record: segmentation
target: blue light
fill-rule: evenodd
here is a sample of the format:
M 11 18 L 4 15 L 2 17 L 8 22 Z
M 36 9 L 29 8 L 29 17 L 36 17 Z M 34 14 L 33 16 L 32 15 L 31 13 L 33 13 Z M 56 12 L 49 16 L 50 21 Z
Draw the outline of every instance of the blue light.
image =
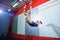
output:
M 6 14 L 14 15 L 12 14 L 15 13 L 11 10 L 8 10 L 10 9 L 4 6 L 0 5 L 0 16 Z
M 0 13 L 3 13 L 2 9 L 1 11 L 0 9 Z

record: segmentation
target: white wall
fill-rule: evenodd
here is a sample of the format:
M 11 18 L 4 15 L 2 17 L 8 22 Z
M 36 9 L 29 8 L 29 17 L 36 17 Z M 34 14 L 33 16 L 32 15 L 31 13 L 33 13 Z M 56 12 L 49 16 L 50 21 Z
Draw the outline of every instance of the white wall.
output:
M 59 12 L 60 8 L 60 0 L 50 0 L 50 1 L 43 4 L 39 6 L 37 6 L 37 7 L 32 9 L 31 12 L 31 17 L 32 21 L 37 22 L 35 21 L 40 20 L 44 23 L 42 24 L 41 24 L 36 28 L 39 28 L 38 32 L 39 30 L 39 36 L 52 37 L 60 38 L 60 10 Z M 19 15 L 18 16 L 18 20 L 16 28 L 17 26 L 17 34 L 25 34 L 25 29 L 26 31 L 25 26 L 25 22 L 24 15 L 23 14 Z M 35 33 L 36 31 L 35 30 L 32 26 L 32 30 L 33 28 Z M 33 33 L 30 34 L 33 35 Z M 30 30 L 29 32 L 31 32 Z M 30 28 L 29 27 L 29 29 L 30 29 Z M 35 35 L 35 34 L 34 33 L 34 35 Z
M 59 30 L 60 26 L 60 10 L 59 12 L 60 8 L 60 1 L 58 1 L 60 0 L 56 1 L 47 5 L 45 4 L 47 6 L 43 6 L 42 4 L 43 7 L 41 7 L 41 5 L 33 9 L 31 10 L 32 14 L 31 15 L 31 19 L 36 22 L 37 20 L 41 20 L 43 23 L 44 24 L 40 24 L 39 27 L 39 36 L 52 37 L 60 38 L 60 28 Z
M 12 29 L 12 33 L 14 34 L 18 34 L 25 35 L 25 21 L 24 14 L 23 13 L 19 15 L 14 18 Z
M 25 21 L 24 14 L 20 14 L 19 16 L 18 14 L 18 22 L 17 25 L 18 23 L 17 28 L 17 34 L 25 34 Z

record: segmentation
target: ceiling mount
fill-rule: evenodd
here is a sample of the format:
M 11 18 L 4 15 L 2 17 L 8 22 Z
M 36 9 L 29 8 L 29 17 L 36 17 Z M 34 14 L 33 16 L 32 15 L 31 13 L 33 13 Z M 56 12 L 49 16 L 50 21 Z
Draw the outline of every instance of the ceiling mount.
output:
M 8 7 L 10 12 L 10 8 L 12 10 L 16 10 L 26 4 L 30 2 L 32 0 L 7 0 L 3 1 L 5 0 L 0 0 L 0 4 L 1 4 L 7 7 L 7 9 Z

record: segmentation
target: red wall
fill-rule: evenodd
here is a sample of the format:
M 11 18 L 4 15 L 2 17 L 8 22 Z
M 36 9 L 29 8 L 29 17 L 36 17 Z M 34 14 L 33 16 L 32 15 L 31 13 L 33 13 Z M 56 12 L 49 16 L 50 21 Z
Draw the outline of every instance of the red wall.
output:
M 17 34 L 12 34 L 13 37 L 17 38 L 21 38 L 25 40 L 60 40 L 60 38 L 52 38 L 48 37 L 36 36 L 30 36 Z
M 32 8 L 36 8 L 35 7 L 44 3 L 50 0 L 33 0 L 32 4 Z M 23 12 L 24 8 L 24 6 L 20 8 L 19 8 L 18 12 L 14 15 L 18 15 Z M 26 10 L 29 10 L 30 8 L 29 4 L 26 4 Z
M 30 36 L 17 34 L 12 34 L 11 31 L 12 22 L 13 18 L 12 19 L 10 25 L 11 23 L 11 25 L 8 33 L 13 37 L 17 38 L 21 38 L 25 40 L 60 40 L 60 38 L 51 38 L 47 37 L 49 38 L 45 37 L 35 36 Z M 33 8 L 37 7 L 37 6 L 49 1 L 50 0 L 33 0 L 32 5 Z M 21 9 L 20 7 L 17 13 L 14 13 L 16 14 L 12 17 L 16 16 L 22 13 L 24 9 L 22 6 Z M 26 9 L 29 10 L 30 8 L 28 7 L 31 7 L 27 4 L 25 5 L 27 5 Z

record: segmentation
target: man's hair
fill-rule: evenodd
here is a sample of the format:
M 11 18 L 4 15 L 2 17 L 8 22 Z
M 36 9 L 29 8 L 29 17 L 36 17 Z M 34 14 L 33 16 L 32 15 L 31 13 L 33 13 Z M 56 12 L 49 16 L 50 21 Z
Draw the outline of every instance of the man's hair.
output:
M 27 12 L 27 10 L 23 11 L 26 12 Z

